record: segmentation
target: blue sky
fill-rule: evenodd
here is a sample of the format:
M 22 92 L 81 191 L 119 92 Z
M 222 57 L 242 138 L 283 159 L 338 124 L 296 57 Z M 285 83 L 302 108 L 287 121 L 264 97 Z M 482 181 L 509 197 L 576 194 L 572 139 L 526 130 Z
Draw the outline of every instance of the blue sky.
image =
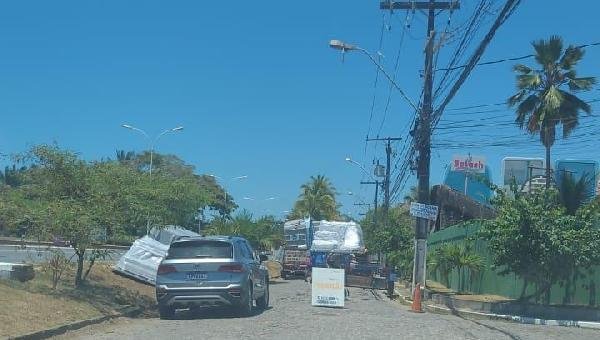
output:
M 228 178 L 247 174 L 247 180 L 224 182 L 241 206 L 259 214 L 269 212 L 280 216 L 293 205 L 301 184 L 314 174 L 324 174 L 331 178 L 341 195 L 342 211 L 356 215 L 361 210 L 353 203 L 372 200 L 373 187 L 360 187 L 361 170 L 343 161 L 347 155 L 369 167 L 374 158 L 385 160 L 383 144 L 371 144 L 365 149 L 365 136 L 405 136 L 413 112 L 394 90 L 386 115 L 385 106 L 389 96 L 388 84 L 382 77 L 374 87 L 375 68 L 364 55 L 349 53 L 343 57 L 328 47 L 328 41 L 335 38 L 358 44 L 371 52 L 381 52 L 381 62 L 390 73 L 397 71 L 397 83 L 416 101 L 421 93 L 425 15 L 382 12 L 377 1 L 344 1 L 340 0 L 295 2 L 201 1 L 31 1 L 5 2 L 0 5 L 0 111 L 3 118 L 0 127 L 0 152 L 7 154 L 23 151 L 35 144 L 56 142 L 90 159 L 114 156 L 116 149 L 142 151 L 148 146 L 141 136 L 119 126 L 125 122 L 156 134 L 167 128 L 184 125 L 185 131 L 164 137 L 157 145 L 158 152 L 175 153 L 200 171 Z M 512 121 L 513 113 L 498 105 L 492 113 L 472 109 L 448 111 L 439 126 L 450 126 L 434 138 L 434 143 L 469 145 L 460 149 L 437 147 L 432 154 L 432 184 L 441 181 L 445 167 L 454 153 L 485 155 L 497 181 L 500 177 L 500 160 L 506 156 L 544 156 L 536 139 L 528 138 L 513 126 L 492 123 Z M 485 61 L 531 53 L 530 41 L 559 33 L 568 43 L 579 44 L 599 41 L 597 15 L 600 5 L 587 1 L 569 1 L 570 15 L 565 15 L 565 6 L 548 6 L 544 0 L 526 0 L 499 32 L 481 60 Z M 515 90 L 511 62 L 477 68 L 449 107 L 453 108 L 502 102 Z M 593 135 L 600 131 L 595 117 L 584 120 L 589 125 L 571 142 L 558 142 L 553 158 L 600 158 Z M 460 29 L 473 12 L 477 1 L 463 1 L 461 11 L 438 14 L 437 25 L 441 31 Z M 591 47 L 579 69 L 581 75 L 600 76 L 600 47 Z M 456 46 L 449 34 L 450 41 L 442 45 L 437 67 L 443 67 Z M 489 147 L 490 140 L 511 141 L 509 146 Z M 493 16 L 488 16 L 474 42 L 486 31 Z M 582 96 L 591 100 L 600 96 L 597 90 Z M 472 121 L 481 126 L 457 128 Z M 399 68 L 393 67 L 399 50 Z M 405 185 L 408 190 L 414 178 Z M 256 200 L 241 200 L 245 196 Z

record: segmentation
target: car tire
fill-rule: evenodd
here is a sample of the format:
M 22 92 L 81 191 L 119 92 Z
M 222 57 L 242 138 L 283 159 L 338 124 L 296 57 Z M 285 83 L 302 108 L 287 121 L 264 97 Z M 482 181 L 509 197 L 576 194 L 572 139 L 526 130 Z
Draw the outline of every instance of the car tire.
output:
M 240 315 L 246 317 L 246 316 L 250 316 L 252 314 L 253 304 L 254 301 L 252 297 L 252 282 L 249 282 L 249 285 L 247 289 L 246 288 L 245 298 L 241 300 L 240 311 Z
M 175 314 L 175 310 L 173 307 L 164 305 L 159 305 L 158 308 L 160 319 L 168 319 L 172 318 Z
M 266 310 L 268 308 L 269 302 L 269 294 L 270 296 L 269 289 L 269 285 L 267 280 L 265 287 L 265 291 L 262 297 L 256 300 L 256 304 L 258 308 L 262 310 Z

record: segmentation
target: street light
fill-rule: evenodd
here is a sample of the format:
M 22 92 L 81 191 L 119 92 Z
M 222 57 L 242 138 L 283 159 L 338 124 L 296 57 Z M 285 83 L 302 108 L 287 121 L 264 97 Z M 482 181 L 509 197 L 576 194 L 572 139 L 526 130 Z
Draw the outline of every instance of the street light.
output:
M 153 161 L 153 157 L 154 149 L 155 145 L 162 136 L 168 133 L 177 132 L 183 130 L 183 126 L 180 126 L 173 128 L 165 130 L 159 134 L 153 139 L 143 130 L 128 124 L 122 124 L 121 127 L 138 132 L 145 136 L 148 141 L 150 148 L 150 164 L 149 173 L 150 179 L 152 175 Z M 148 212 L 147 219 L 147 234 L 149 234 L 150 224 L 150 218 Z
M 365 169 L 363 165 L 358 162 L 353 160 L 349 157 L 347 157 L 346 156 L 345 161 L 355 165 L 359 167 L 362 171 L 372 179 L 374 179 L 371 173 L 370 173 Z
M 382 66 L 373 56 L 373 55 L 366 50 L 358 46 L 346 43 L 336 39 L 329 41 L 329 46 L 334 49 L 339 50 L 343 53 L 350 51 L 359 51 L 363 53 L 369 57 L 369 58 L 385 76 L 395 88 L 399 91 L 401 95 L 411 106 L 415 111 L 420 110 L 399 86 L 395 81 L 385 70 Z
M 248 178 L 248 176 L 247 175 L 243 175 L 230 178 L 228 180 L 216 175 L 212 174 L 208 174 L 207 176 L 212 177 L 219 180 L 223 182 L 229 183 L 233 181 L 243 180 Z M 227 190 L 224 188 L 225 197 L 224 201 L 226 207 L 228 196 Z M 242 199 L 249 199 L 249 197 L 245 197 Z
M 150 149 L 150 164 L 149 175 L 152 176 L 153 162 L 153 157 L 154 149 L 155 145 L 162 136 L 168 133 L 183 131 L 184 127 L 180 126 L 173 128 L 165 130 L 159 134 L 153 139 L 143 130 L 133 126 L 126 124 L 122 124 L 122 127 L 128 129 L 138 132 L 144 135 L 147 139 L 149 143 Z

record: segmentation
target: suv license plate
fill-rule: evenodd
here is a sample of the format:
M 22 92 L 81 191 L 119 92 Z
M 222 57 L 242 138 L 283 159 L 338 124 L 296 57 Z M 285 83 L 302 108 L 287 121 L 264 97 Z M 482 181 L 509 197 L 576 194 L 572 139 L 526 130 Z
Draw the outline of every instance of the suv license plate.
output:
M 207 279 L 207 275 L 206 273 L 196 272 L 189 272 L 191 273 L 187 273 L 186 278 L 188 280 L 203 280 Z

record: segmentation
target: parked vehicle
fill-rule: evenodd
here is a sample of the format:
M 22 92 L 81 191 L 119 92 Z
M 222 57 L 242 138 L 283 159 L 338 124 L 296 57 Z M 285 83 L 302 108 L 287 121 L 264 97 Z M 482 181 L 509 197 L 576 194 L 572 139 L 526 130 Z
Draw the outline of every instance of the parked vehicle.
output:
M 161 318 L 168 318 L 173 316 L 176 309 L 187 308 L 195 309 L 205 307 L 231 307 L 242 315 L 250 315 L 255 301 L 258 308 L 267 309 L 269 302 L 269 278 L 267 270 L 260 262 L 267 260 L 265 255 L 256 256 L 247 240 L 239 237 L 221 236 L 215 236 L 203 237 L 199 236 L 177 240 L 172 243 L 165 258 L 159 265 L 156 278 L 156 297 Z

